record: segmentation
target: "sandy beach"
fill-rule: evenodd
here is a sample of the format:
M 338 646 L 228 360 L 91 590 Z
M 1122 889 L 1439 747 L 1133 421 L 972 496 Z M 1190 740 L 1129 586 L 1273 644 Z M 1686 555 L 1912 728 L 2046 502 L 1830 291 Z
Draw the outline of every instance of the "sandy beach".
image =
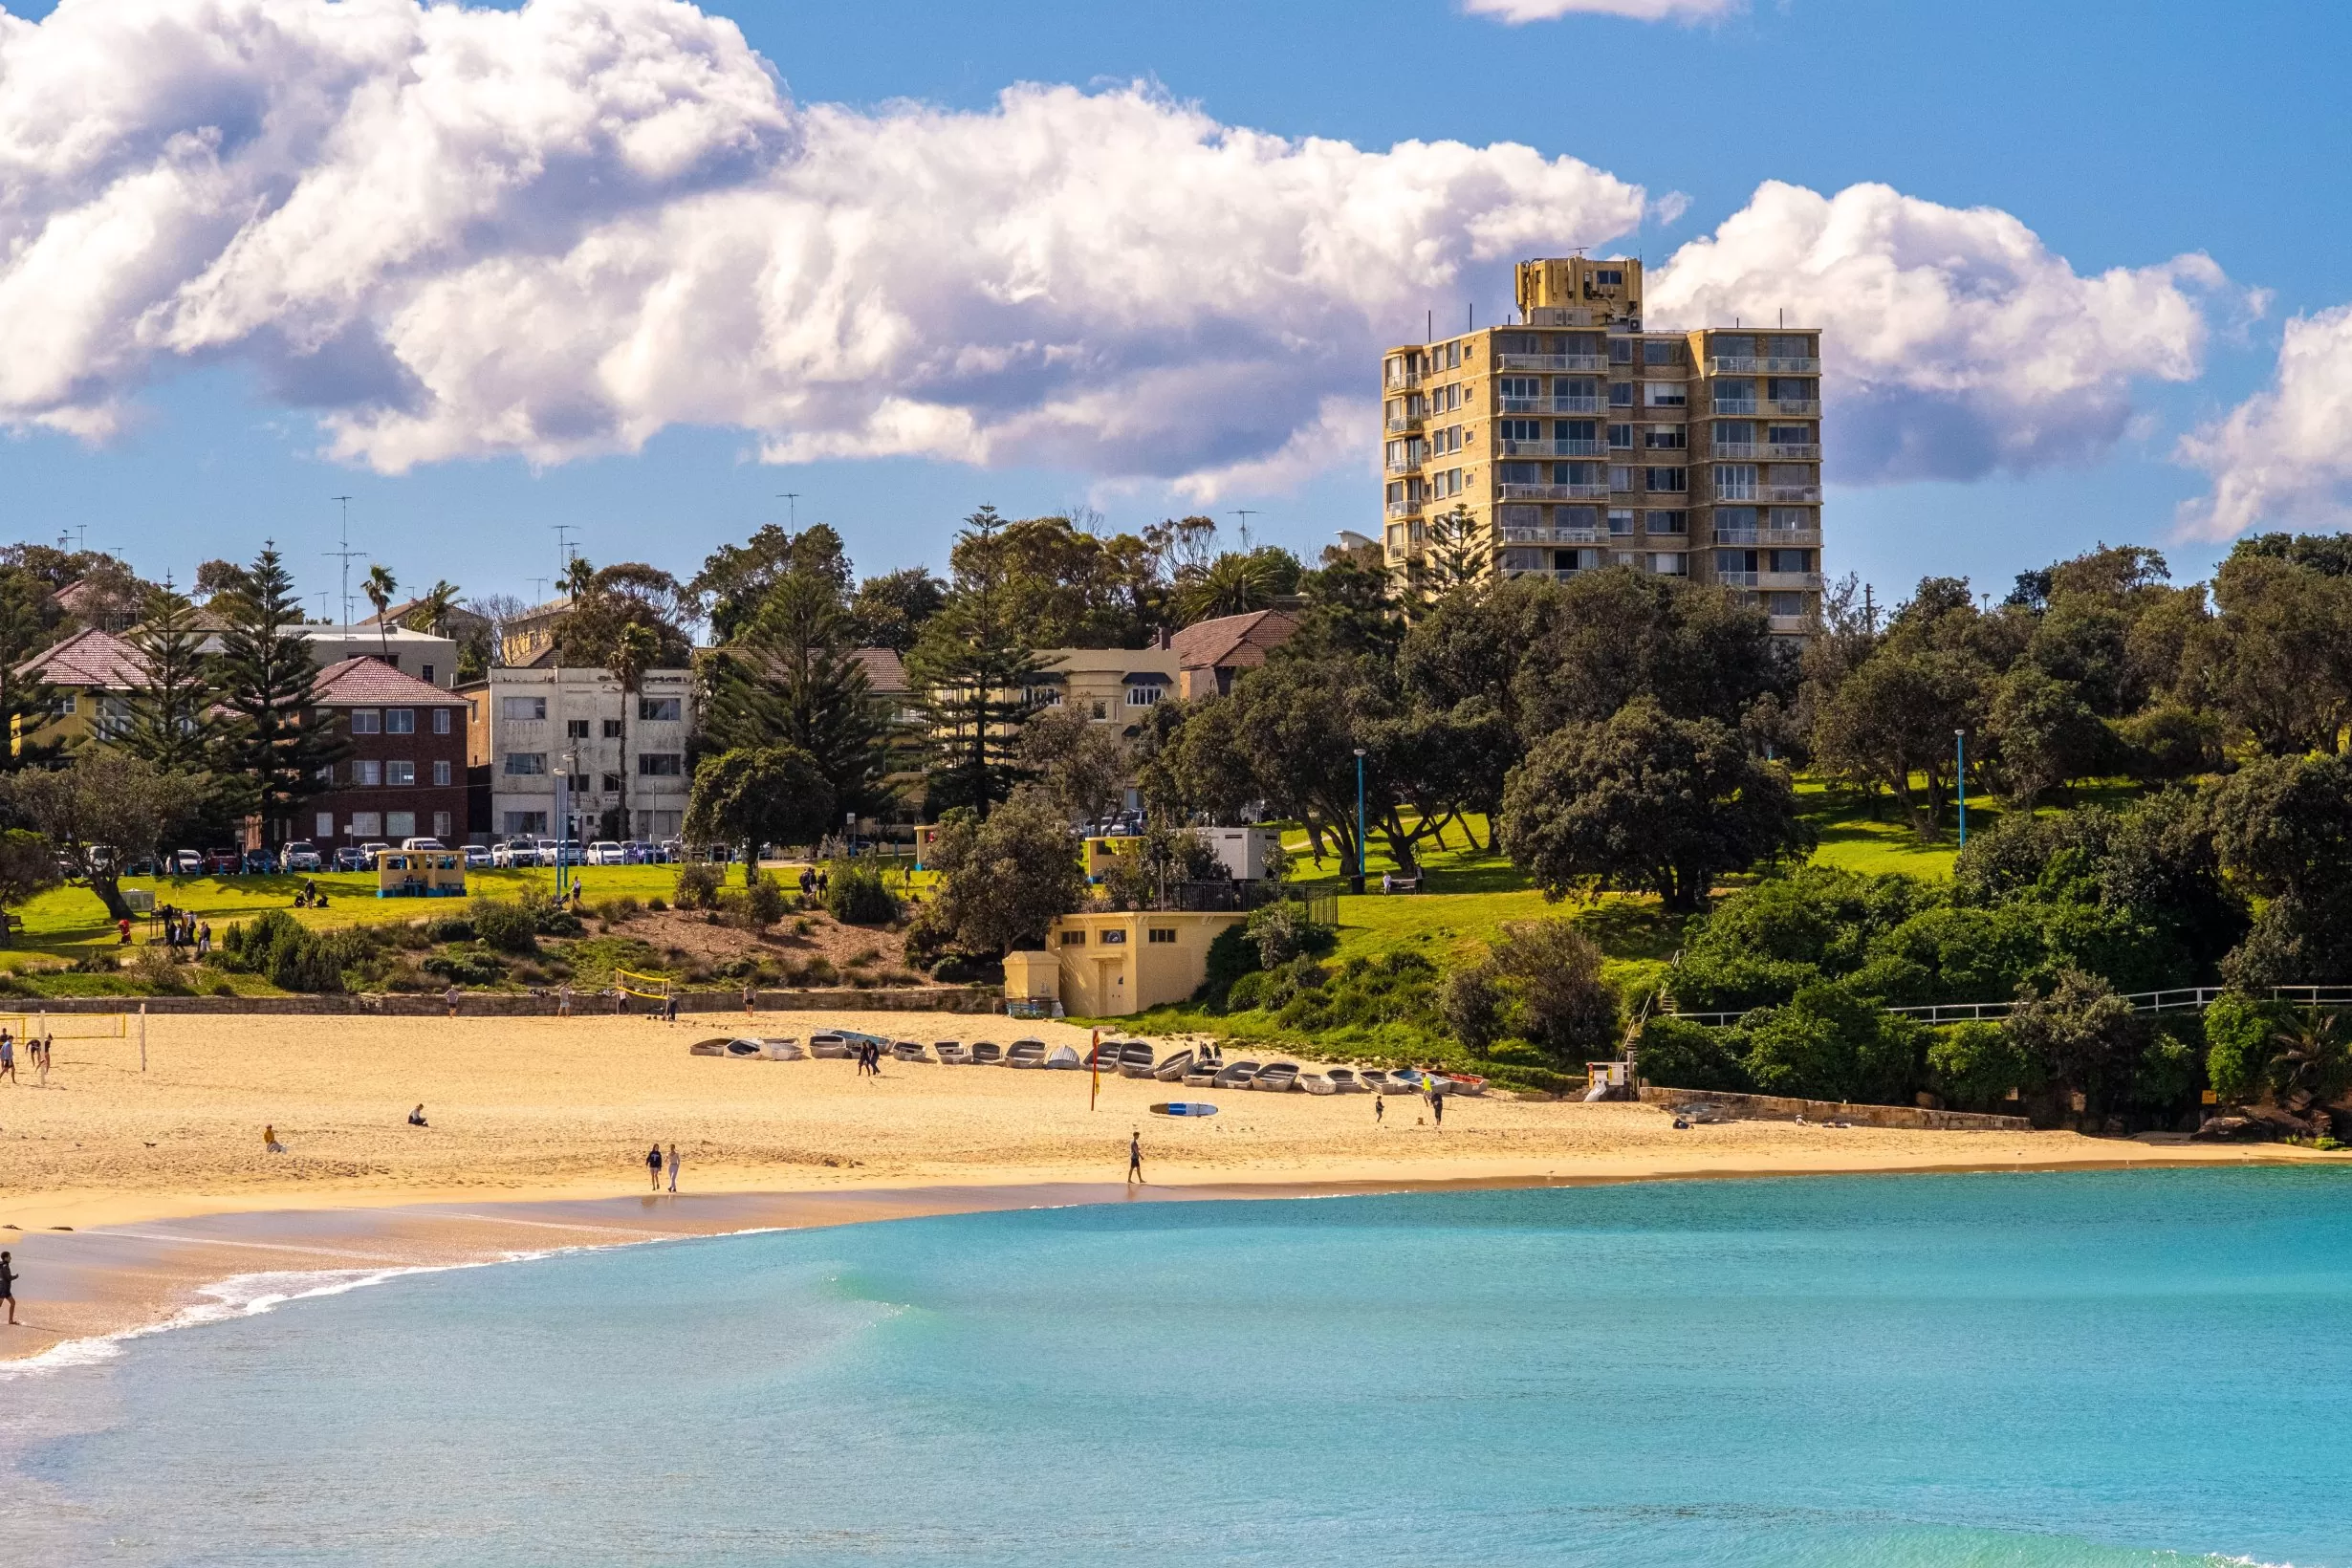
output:
M 1223 1114 L 1195 1122 L 1151 1117 L 1146 1106 L 1187 1092 L 1108 1077 L 1092 1110 L 1087 1074 L 891 1063 L 874 1079 L 843 1061 L 742 1061 L 689 1056 L 690 1041 L 730 1030 L 793 1036 L 841 1027 L 913 1039 L 1037 1036 L 1085 1045 L 1087 1030 L 941 1015 L 792 1013 L 690 1019 L 448 1020 L 207 1016 L 150 1019 L 142 1072 L 138 1039 L 59 1039 L 49 1083 L 0 1081 L 0 1238 L 26 1274 L 16 1330 L 0 1330 L 0 1360 L 242 1301 L 278 1287 L 266 1280 L 216 1294 L 219 1280 L 327 1272 L 327 1284 L 386 1269 L 482 1262 L 557 1248 L 961 1210 L 1121 1199 L 1129 1131 L 1141 1128 L 1152 1200 L 1712 1176 L 2065 1167 L 2343 1159 L 2301 1150 L 2145 1143 L 2059 1133 L 1927 1132 L 1748 1122 L 1678 1130 L 1657 1106 L 1471 1099 L 1452 1101 L 1441 1131 L 1417 1101 L 1391 1100 L 1380 1124 L 1369 1098 L 1218 1092 Z M 657 1139 L 684 1156 L 679 1196 L 649 1192 L 642 1155 Z M 274 1127 L 285 1153 L 264 1151 L 263 1127 Z M 405 1124 L 420 1101 L 430 1126 Z

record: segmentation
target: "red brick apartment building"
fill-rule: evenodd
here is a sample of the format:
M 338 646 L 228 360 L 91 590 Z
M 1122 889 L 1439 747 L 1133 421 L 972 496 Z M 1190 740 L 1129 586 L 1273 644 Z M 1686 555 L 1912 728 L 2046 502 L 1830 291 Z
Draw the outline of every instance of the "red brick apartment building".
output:
M 304 805 L 295 825 L 324 850 L 379 839 L 396 844 L 411 836 L 431 836 L 451 846 L 463 842 L 468 827 L 468 704 L 464 696 L 402 672 L 372 656 L 348 659 L 320 671 L 316 685 L 316 710 L 350 752 L 332 766 L 330 786 Z

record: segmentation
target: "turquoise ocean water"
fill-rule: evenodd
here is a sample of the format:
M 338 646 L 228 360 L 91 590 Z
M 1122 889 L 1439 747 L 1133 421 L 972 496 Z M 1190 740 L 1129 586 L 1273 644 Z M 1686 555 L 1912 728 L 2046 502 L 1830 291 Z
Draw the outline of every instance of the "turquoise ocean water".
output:
M 2352 1566 L 2352 1174 L 2270 1169 L 1692 1183 L 1306 1201 L 1121 1206 L 973 1216 L 678 1243 L 426 1274 L 130 1342 L 118 1359 L 0 1383 L 0 1560 L 47 1563 L 1075 1565 L 1078 1564 L 1450 1565 L 2136 1565 L 2215 1559 Z

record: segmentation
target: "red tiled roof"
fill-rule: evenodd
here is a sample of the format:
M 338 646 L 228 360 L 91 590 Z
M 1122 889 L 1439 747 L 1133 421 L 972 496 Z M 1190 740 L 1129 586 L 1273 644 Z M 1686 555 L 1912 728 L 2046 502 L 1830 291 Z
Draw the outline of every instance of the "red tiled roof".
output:
M 1254 665 L 1264 663 L 1266 653 L 1288 640 L 1297 627 L 1297 618 L 1281 610 L 1266 610 L 1200 621 L 1176 632 L 1170 642 L 1183 668 L 1200 668 L 1234 664 Z
M 902 660 L 897 652 L 891 648 L 876 646 L 853 649 L 853 656 L 862 666 L 871 690 L 878 696 L 898 696 L 905 694 L 909 689 Z
M 18 664 L 16 673 L 59 686 L 121 689 L 136 688 L 145 681 L 145 666 L 136 648 L 120 636 L 98 629 L 84 629 Z
M 353 657 L 321 670 L 316 687 L 316 702 L 322 706 L 463 706 L 467 699 L 453 692 L 400 671 L 373 657 Z

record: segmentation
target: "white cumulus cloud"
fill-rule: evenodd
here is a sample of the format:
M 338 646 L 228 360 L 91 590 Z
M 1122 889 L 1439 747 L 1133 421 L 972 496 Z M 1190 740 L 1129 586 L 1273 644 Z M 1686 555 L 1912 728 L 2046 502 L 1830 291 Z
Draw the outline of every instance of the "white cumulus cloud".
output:
M 2132 420 L 2131 386 L 2138 380 L 2187 381 L 2201 373 L 2212 302 L 2237 313 L 2260 307 L 2260 296 L 2235 291 L 2210 257 L 2189 253 L 2152 265 L 2080 275 L 2016 217 L 1997 209 L 1948 207 L 1869 183 L 1828 195 L 1771 181 L 1710 236 L 1686 243 L 1649 281 L 1645 307 L 1652 326 L 1772 326 L 1778 321 L 1823 329 L 1825 454 L 1832 477 L 1852 481 L 1964 479 L 2098 457 L 2124 435 Z
M 1510 25 L 1559 19 L 1569 14 L 1604 14 L 1648 21 L 1669 20 L 1693 22 L 1724 16 L 1744 8 L 1745 0 L 1464 0 L 1464 10 L 1472 14 L 1491 15 Z
M 2181 438 L 2178 458 L 2211 474 L 2212 493 L 2183 505 L 2179 519 L 2188 534 L 2223 541 L 2266 524 L 2298 527 L 2342 527 L 2352 520 L 2352 306 L 2341 306 L 2285 323 L 2275 382 L 2224 416 Z
M 795 103 L 732 24 L 675 0 L 534 0 L 515 11 L 378 0 L 66 0 L 38 24 L 0 13 L 0 423 L 104 437 L 146 385 L 187 365 L 254 366 L 275 397 L 320 418 L 336 456 L 385 469 L 509 453 L 543 463 L 634 448 L 673 424 L 748 429 L 772 459 L 908 454 L 1180 480 L 1197 492 L 1333 461 L 1342 406 L 1366 395 L 1379 349 L 1431 302 L 1462 298 L 1467 270 L 1625 232 L 1642 219 L 1643 191 L 1589 165 L 1514 144 L 1404 143 L 1384 151 L 1232 128 L 1151 91 L 1014 87 L 985 113 L 904 105 L 871 113 Z

